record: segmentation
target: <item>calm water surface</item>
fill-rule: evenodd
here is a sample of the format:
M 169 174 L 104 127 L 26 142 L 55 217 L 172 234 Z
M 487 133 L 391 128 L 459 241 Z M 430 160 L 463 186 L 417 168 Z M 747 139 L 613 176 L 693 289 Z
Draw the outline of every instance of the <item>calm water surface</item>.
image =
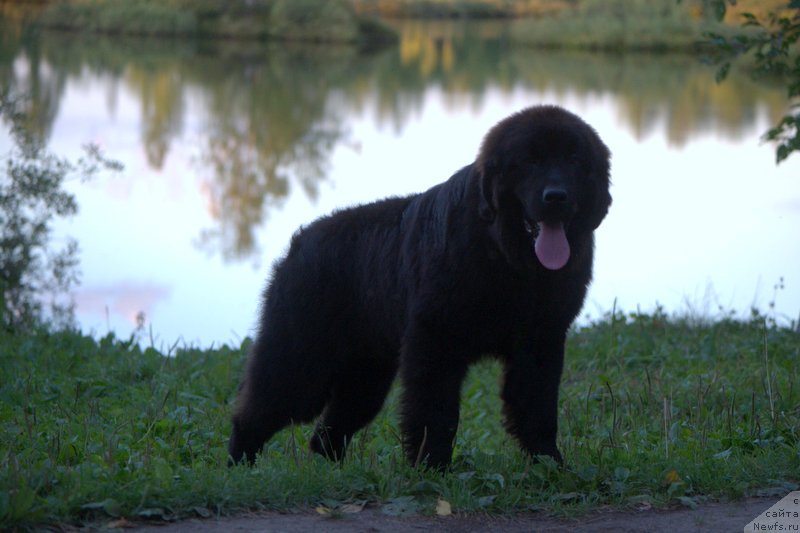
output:
M 34 95 L 30 129 L 59 154 L 77 158 L 84 143 L 93 142 L 126 166 L 122 173 L 67 184 L 80 203 L 80 214 L 57 227 L 55 243 L 71 235 L 80 242 L 82 283 L 76 294 L 78 320 L 85 331 L 131 335 L 140 311 L 158 347 L 180 340 L 201 345 L 237 342 L 252 332 L 261 292 L 273 261 L 282 255 L 295 228 L 331 210 L 392 195 L 423 191 L 473 160 L 487 128 L 510 113 L 532 104 L 551 103 L 568 107 L 593 125 L 611 148 L 614 205 L 598 232 L 595 279 L 584 310 L 584 321 L 616 309 L 649 311 L 660 305 L 670 312 L 718 315 L 721 308 L 745 317 L 753 305 L 787 323 L 800 314 L 800 156 L 775 167 L 773 149 L 758 138 L 786 108 L 782 91 L 734 74 L 722 85 L 714 85 L 713 72 L 689 57 L 629 55 L 615 56 L 536 51 L 507 45 L 504 25 L 407 24 L 399 47 L 366 54 L 343 48 L 81 38 L 49 33 L 32 40 L 4 34 L 0 56 L 0 84 Z M 4 129 L 0 135 L 3 153 L 11 140 Z

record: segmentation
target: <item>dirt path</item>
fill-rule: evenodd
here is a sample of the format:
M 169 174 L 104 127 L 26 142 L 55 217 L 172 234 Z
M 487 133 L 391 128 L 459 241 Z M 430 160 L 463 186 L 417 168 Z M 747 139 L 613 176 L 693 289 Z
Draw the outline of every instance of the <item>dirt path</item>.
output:
M 536 514 L 518 515 L 511 517 L 489 517 L 477 515 L 455 515 L 444 517 L 399 517 L 385 515 L 378 507 L 368 507 L 360 512 L 342 515 L 338 518 L 325 517 L 312 511 L 298 514 L 259 513 L 229 518 L 199 520 L 195 519 L 161 525 L 140 525 L 127 531 L 159 533 L 283 532 L 287 533 L 312 532 L 352 532 L 391 533 L 425 531 L 470 533 L 527 532 L 662 532 L 739 532 L 758 515 L 775 503 L 775 499 L 750 499 L 734 503 L 714 503 L 702 505 L 695 509 L 631 511 L 601 511 L 573 520 L 552 518 Z

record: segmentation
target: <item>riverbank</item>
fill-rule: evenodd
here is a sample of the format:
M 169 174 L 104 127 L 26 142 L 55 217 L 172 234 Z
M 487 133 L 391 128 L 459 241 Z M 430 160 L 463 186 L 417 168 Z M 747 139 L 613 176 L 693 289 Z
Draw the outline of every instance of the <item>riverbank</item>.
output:
M 239 1 L 211 0 L 125 0 L 53 1 L 43 0 L 27 6 L 17 6 L 9 2 L 0 4 L 3 18 L 24 26 L 44 29 L 101 34 L 180 38 L 215 38 L 249 40 L 274 40 L 350 44 L 373 47 L 396 42 L 397 33 L 377 18 L 356 12 L 352 4 L 345 0 L 261 0 Z
M 742 12 L 753 12 L 760 17 L 785 5 L 784 0 L 742 0 L 728 9 L 722 20 L 712 3 L 696 0 L 656 3 L 645 0 L 439 0 L 163 0 L 67 0 L 63 1 L 41 0 L 24 4 L 0 0 L 0 17 L 40 28 L 117 35 L 273 40 L 357 44 L 368 48 L 395 42 L 399 38 L 390 21 L 400 19 L 476 19 L 501 18 L 513 21 L 512 42 L 529 46 L 614 51 L 695 51 L 708 32 L 726 35 L 741 31 Z
M 345 462 L 334 465 L 308 452 L 308 427 L 287 428 L 268 443 L 255 468 L 226 468 L 226 450 L 232 400 L 250 341 L 234 347 L 142 349 L 136 339 L 94 338 L 72 331 L 0 334 L 0 473 L 0 529 L 31 528 L 50 524 L 99 525 L 114 522 L 222 517 L 252 510 L 311 511 L 334 517 L 371 507 L 393 516 L 465 514 L 502 515 L 531 512 L 573 518 L 601 510 L 637 510 L 689 508 L 751 496 L 773 497 L 764 509 L 798 486 L 800 464 L 798 424 L 800 392 L 793 366 L 797 356 L 798 325 L 776 326 L 770 318 L 755 313 L 750 321 L 616 314 L 570 334 L 561 390 L 559 444 L 568 464 L 561 469 L 551 461 L 531 463 L 502 429 L 498 391 L 499 365 L 486 362 L 473 368 L 464 384 L 453 471 L 443 474 L 416 470 L 404 462 L 397 427 L 398 392 L 395 388 L 380 415 L 354 439 Z
M 543 48 L 558 48 L 616 52 L 630 51 L 653 52 L 696 52 L 703 47 L 702 43 L 709 40 L 709 34 L 731 37 L 751 32 L 752 28 L 742 28 L 743 14 L 751 13 L 761 20 L 766 21 L 769 13 L 779 13 L 786 5 L 785 0 L 741 0 L 734 6 L 728 6 L 723 15 L 712 3 L 699 1 L 665 2 L 654 2 L 646 0 L 582 0 L 569 9 L 562 10 L 547 18 L 530 18 L 516 19 L 513 25 L 512 40 L 516 43 Z

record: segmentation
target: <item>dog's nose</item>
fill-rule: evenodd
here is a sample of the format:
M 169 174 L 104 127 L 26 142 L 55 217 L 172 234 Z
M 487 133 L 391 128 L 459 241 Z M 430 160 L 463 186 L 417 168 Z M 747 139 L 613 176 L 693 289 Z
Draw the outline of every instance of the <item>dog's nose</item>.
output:
M 561 187 L 553 186 L 548 186 L 544 189 L 542 197 L 543 201 L 547 204 L 562 203 L 567 201 L 568 197 L 567 191 Z

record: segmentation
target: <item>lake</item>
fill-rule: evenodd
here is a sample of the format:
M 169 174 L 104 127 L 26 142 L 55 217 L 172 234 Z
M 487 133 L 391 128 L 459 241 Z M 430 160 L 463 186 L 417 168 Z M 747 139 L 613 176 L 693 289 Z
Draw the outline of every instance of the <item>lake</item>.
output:
M 199 42 L 83 37 L 51 32 L 29 39 L 7 32 L 0 40 L 0 84 L 33 96 L 29 129 L 59 155 L 78 158 L 83 144 L 92 142 L 126 166 L 122 172 L 66 184 L 78 199 L 80 213 L 55 227 L 54 244 L 73 236 L 80 243 L 81 284 L 75 293 L 78 322 L 84 331 L 128 337 L 144 317 L 143 344 L 167 347 L 177 343 L 205 346 L 239 342 L 253 332 L 260 296 L 273 261 L 280 257 L 298 226 L 332 210 L 388 196 L 421 191 L 444 180 L 475 157 L 483 135 L 498 120 L 529 105 L 547 103 L 565 106 L 594 126 L 612 151 L 613 208 L 597 234 L 595 277 L 581 320 L 585 323 L 612 311 L 664 311 L 697 317 L 748 316 L 753 306 L 783 324 L 799 318 L 800 306 L 800 154 L 776 167 L 773 146 L 759 142 L 760 135 L 786 111 L 783 88 L 757 83 L 736 71 L 723 84 L 714 83 L 714 71 L 693 57 L 670 55 L 609 55 L 537 50 L 509 45 L 506 23 L 407 23 L 403 24 L 400 45 L 369 53 L 348 47 L 267 45 L 231 41 Z M 5 124 L 0 131 L 0 152 L 5 153 L 11 140 Z

